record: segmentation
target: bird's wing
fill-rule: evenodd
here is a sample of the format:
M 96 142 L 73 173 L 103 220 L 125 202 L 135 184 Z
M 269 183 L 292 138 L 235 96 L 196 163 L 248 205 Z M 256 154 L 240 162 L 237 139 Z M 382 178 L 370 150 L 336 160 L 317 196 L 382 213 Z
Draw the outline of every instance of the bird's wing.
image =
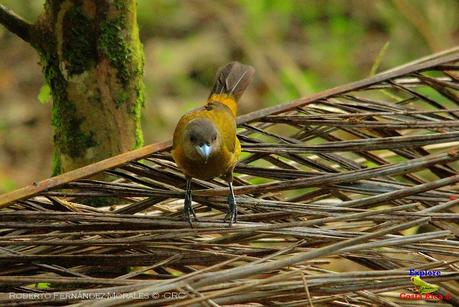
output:
M 236 122 L 234 117 L 230 109 L 225 105 L 219 103 L 210 104 L 213 106 L 212 112 L 213 122 L 217 124 L 218 130 L 222 135 L 223 143 L 225 147 L 230 153 L 234 153 L 236 148 Z

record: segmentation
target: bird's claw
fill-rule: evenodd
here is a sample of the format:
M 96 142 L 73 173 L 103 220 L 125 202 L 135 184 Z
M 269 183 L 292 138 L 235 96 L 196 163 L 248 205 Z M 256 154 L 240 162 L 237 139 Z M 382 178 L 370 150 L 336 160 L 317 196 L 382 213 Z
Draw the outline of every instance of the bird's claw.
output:
M 193 219 L 196 221 L 198 221 L 197 217 L 194 210 L 192 206 L 192 199 L 190 194 L 186 194 L 185 196 L 184 209 L 185 218 L 189 223 L 192 228 L 192 220 Z
M 234 195 L 230 194 L 228 197 L 229 210 L 224 219 L 224 222 L 228 222 L 226 221 L 229 220 L 229 227 L 233 226 L 232 225 L 232 223 L 236 223 L 237 221 L 237 206 Z

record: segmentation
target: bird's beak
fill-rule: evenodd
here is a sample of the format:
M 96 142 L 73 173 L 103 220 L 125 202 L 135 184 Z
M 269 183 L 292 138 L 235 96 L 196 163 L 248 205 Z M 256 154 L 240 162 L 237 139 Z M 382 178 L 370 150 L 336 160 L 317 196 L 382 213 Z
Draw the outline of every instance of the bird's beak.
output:
M 212 149 L 212 147 L 206 144 L 204 144 L 200 146 L 196 146 L 196 150 L 205 161 L 207 164 L 207 161 L 211 153 Z

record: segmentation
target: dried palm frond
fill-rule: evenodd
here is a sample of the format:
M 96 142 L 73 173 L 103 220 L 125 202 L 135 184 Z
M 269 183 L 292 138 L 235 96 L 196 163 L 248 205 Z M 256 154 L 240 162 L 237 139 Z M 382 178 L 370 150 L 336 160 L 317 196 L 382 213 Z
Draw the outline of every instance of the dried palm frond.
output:
M 355 83 L 342 86 L 285 104 L 238 117 L 239 133 L 244 153 L 236 172 L 235 182 L 241 221 L 230 228 L 222 220 L 227 208 L 225 183 L 218 178 L 208 182 L 193 180 L 193 197 L 199 219 L 191 228 L 183 219 L 184 178 L 171 159 L 169 142 L 155 144 L 99 162 L 0 196 L 0 302 L 1 306 L 19 303 L 24 305 L 76 303 L 87 306 L 143 305 L 206 306 L 237 304 L 299 306 L 324 304 L 350 306 L 398 306 L 407 302 L 399 297 L 401 293 L 415 293 L 408 274 L 410 269 L 440 270 L 441 275 L 425 279 L 440 286 L 436 294 L 443 294 L 443 304 L 458 305 L 459 253 L 458 172 L 459 162 L 459 49 L 455 48 Z M 111 180 L 84 179 L 101 172 L 111 176 Z M 106 203 L 105 207 L 93 208 L 93 203 Z

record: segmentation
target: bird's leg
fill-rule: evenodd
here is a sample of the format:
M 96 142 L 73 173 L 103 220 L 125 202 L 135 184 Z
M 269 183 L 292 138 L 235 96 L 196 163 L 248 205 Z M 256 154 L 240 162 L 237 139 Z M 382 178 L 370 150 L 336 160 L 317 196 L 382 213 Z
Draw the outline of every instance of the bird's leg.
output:
M 192 198 L 191 181 L 191 177 L 186 177 L 186 188 L 184 204 L 184 211 L 185 217 L 188 221 L 191 227 L 192 227 L 192 221 L 191 217 L 195 218 L 193 219 L 197 221 L 198 221 L 196 215 L 192 206 Z
M 225 222 L 229 219 L 229 226 L 231 227 L 233 222 L 236 223 L 237 221 L 237 206 L 233 188 L 232 180 L 228 182 L 230 193 L 228 196 L 228 200 L 229 210 L 224 219 L 224 223 Z

